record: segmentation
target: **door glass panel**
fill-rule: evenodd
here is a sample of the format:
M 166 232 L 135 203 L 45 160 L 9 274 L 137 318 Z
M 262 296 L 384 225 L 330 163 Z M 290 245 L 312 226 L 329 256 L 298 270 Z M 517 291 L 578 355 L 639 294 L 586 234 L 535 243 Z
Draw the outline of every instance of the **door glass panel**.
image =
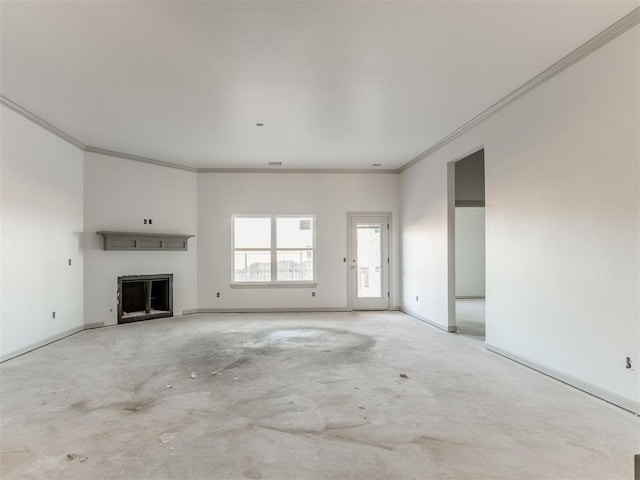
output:
M 358 224 L 356 228 L 357 235 L 356 239 L 357 243 L 356 247 L 357 251 L 357 296 L 360 298 L 380 298 L 382 288 L 381 228 L 381 224 Z

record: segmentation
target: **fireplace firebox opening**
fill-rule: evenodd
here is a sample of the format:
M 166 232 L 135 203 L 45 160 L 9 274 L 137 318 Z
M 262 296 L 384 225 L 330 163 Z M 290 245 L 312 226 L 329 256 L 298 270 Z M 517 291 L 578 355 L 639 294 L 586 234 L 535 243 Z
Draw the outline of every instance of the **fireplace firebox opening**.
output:
M 154 275 L 138 275 L 118 277 L 118 323 L 127 323 L 144 320 L 173 316 L 173 274 L 158 274 Z

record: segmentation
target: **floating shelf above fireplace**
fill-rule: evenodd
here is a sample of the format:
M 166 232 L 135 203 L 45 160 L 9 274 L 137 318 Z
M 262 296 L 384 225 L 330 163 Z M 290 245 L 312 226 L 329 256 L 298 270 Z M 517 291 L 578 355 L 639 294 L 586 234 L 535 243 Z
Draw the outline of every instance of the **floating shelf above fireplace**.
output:
M 184 251 L 188 250 L 188 239 L 195 235 L 130 232 L 99 231 L 97 233 L 103 236 L 103 246 L 104 250 L 171 251 Z

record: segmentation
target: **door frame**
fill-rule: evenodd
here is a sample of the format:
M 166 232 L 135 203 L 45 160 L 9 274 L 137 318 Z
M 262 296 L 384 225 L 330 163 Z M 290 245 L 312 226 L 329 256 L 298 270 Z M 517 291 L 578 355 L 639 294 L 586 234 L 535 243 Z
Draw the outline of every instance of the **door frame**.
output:
M 353 253 L 351 248 L 352 242 L 352 230 L 351 226 L 353 217 L 387 217 L 389 226 L 387 235 L 388 239 L 387 243 L 388 259 L 386 273 L 387 277 L 388 293 L 387 306 L 386 311 L 391 310 L 391 300 L 393 292 L 391 278 L 391 269 L 393 264 L 392 259 L 392 230 L 393 226 L 392 219 L 392 212 L 368 211 L 363 212 L 360 211 L 356 212 L 347 212 L 347 240 L 346 244 L 347 248 L 345 259 L 345 263 L 347 280 L 347 311 L 353 311 L 353 305 L 352 296 L 354 288 L 351 270 L 351 266 L 353 258 Z
M 485 195 L 485 287 L 486 290 L 486 273 L 487 269 L 486 260 L 486 160 L 486 154 L 487 150 L 485 144 L 481 145 L 454 159 L 446 162 L 447 200 L 447 316 L 448 322 L 447 331 L 452 332 L 457 332 L 456 315 L 456 257 L 455 253 L 456 239 L 455 219 L 456 213 L 455 167 L 456 163 L 484 149 Z

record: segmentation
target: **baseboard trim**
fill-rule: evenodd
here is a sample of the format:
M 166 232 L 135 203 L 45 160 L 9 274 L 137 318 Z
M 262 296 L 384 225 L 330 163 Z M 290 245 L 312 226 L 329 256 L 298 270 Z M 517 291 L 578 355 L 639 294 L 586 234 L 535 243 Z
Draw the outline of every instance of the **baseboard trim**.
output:
M 334 312 L 346 312 L 351 311 L 345 307 L 331 307 L 329 308 L 253 308 L 219 309 L 206 308 L 204 309 L 190 309 L 182 311 L 182 315 L 188 315 L 200 313 L 273 313 Z M 14 352 L 0 356 L 0 363 L 4 362 L 35 350 L 85 330 L 100 328 L 105 327 L 104 322 L 96 322 L 73 328 L 22 348 Z M 393 307 L 389 310 L 397 311 L 401 310 L 400 307 Z
M 483 296 L 457 296 L 454 298 L 459 299 L 484 299 L 487 297 Z
M 313 307 L 309 308 L 241 308 L 203 308 L 187 311 L 190 313 L 286 313 L 288 312 L 293 313 L 300 312 L 298 313 L 311 312 L 343 312 L 350 311 L 345 307 L 335 307 L 317 308 Z
M 458 330 L 456 326 L 444 326 L 428 319 L 417 314 L 402 308 L 400 308 L 400 311 L 414 318 L 446 332 L 450 333 L 454 333 Z
M 89 330 L 87 329 L 92 329 L 104 327 L 105 326 L 104 322 L 94 322 L 96 323 L 92 323 L 86 324 L 84 325 L 84 329 Z
M 640 415 L 640 403 L 626 398 L 577 378 L 554 369 L 529 360 L 490 344 L 485 343 L 485 347 L 490 351 L 509 359 L 577 389 L 638 415 Z
M 334 307 L 318 308 L 312 307 L 310 308 L 234 308 L 224 309 L 208 308 L 184 310 L 182 315 L 187 315 L 201 313 L 289 313 L 320 312 L 346 312 L 355 311 L 345 307 Z M 393 306 L 387 311 L 401 311 L 401 307 L 397 306 Z
M 53 343 L 80 332 L 84 330 L 86 326 L 82 325 L 65 331 L 55 335 L 51 336 L 10 353 L 2 356 L 0 356 L 0 363 L 7 361 L 35 350 L 47 345 Z

